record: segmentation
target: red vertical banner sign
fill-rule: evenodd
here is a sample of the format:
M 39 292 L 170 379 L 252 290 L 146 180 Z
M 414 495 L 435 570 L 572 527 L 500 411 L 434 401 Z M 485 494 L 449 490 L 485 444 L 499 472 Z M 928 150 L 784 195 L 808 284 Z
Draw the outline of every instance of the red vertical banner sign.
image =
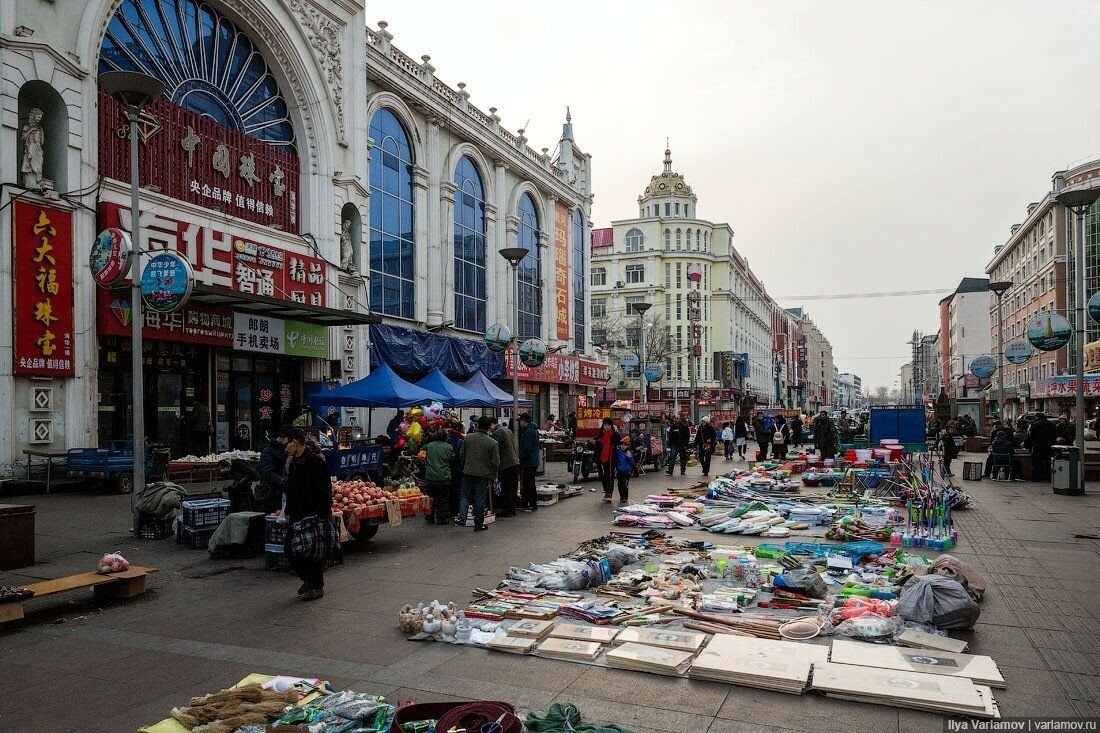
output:
M 555 204 L 555 225 L 554 230 L 555 252 L 555 279 L 556 337 L 560 340 L 566 341 L 572 336 L 571 331 L 569 313 L 569 241 L 570 217 L 567 208 L 560 204 Z
M 12 263 L 14 306 L 13 321 L 13 373 L 40 376 L 70 376 L 74 374 L 74 316 L 72 218 L 69 211 L 18 200 L 13 203 Z

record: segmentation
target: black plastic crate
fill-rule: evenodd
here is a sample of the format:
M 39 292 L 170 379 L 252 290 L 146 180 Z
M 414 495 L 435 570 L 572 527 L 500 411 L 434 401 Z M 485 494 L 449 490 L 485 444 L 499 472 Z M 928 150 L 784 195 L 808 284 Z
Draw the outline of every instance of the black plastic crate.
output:
M 287 524 L 279 522 L 275 516 L 268 515 L 266 518 L 264 540 L 265 544 L 281 544 L 285 541 Z
M 138 529 L 138 537 L 142 539 L 153 540 L 158 540 L 165 539 L 174 533 L 174 526 L 176 519 L 172 517 L 165 519 L 160 519 L 144 516 L 139 520 Z
M 203 549 L 207 548 L 212 534 L 216 531 L 217 527 L 200 528 L 193 528 L 186 525 L 181 525 L 177 537 L 177 543 L 186 545 L 191 549 Z
M 182 502 L 182 512 L 183 524 L 187 527 L 197 529 L 211 527 L 217 528 L 229 513 L 230 503 L 228 499 L 217 499 L 186 500 Z

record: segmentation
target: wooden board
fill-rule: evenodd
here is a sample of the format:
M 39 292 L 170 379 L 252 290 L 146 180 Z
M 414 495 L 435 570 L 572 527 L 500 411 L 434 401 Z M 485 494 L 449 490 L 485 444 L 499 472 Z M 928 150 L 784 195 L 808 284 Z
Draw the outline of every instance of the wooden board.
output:
M 772 654 L 761 652 L 737 655 L 730 655 L 708 648 L 701 652 L 689 670 L 689 677 L 801 695 L 807 686 L 813 662 L 806 656 L 801 657 L 787 653 Z
M 706 642 L 707 638 L 706 634 L 675 630 L 654 628 L 629 627 L 622 630 L 615 638 L 615 643 L 635 643 L 684 651 L 698 651 Z
M 907 647 L 930 649 L 955 653 L 965 653 L 969 644 L 965 641 L 959 640 L 948 637 L 931 634 L 914 629 L 907 629 L 897 638 L 898 644 Z
M 551 638 L 570 639 L 608 643 L 615 639 L 620 632 L 620 628 L 574 624 L 557 624 L 550 633 Z
M 728 656 L 733 656 L 762 653 L 772 655 L 784 655 L 807 659 L 811 662 L 823 662 L 829 660 L 829 647 L 813 643 L 765 639 L 722 634 L 714 637 L 707 646 L 707 650 Z
M 537 639 L 529 638 L 513 637 L 497 633 L 487 642 L 487 646 L 491 649 L 512 653 L 523 654 L 530 653 L 534 648 L 537 643 Z
M 553 629 L 554 625 L 553 621 L 525 620 L 517 622 L 507 629 L 507 635 L 511 637 L 535 639 L 540 640 L 546 637 Z
M 969 679 L 976 683 L 999 688 L 1007 687 L 1005 681 L 994 660 L 989 656 L 962 654 L 933 650 L 919 650 L 858 642 L 842 639 L 834 639 L 830 659 L 834 663 L 886 669 L 919 672 Z
M 986 715 L 987 703 L 970 679 L 917 672 L 884 669 L 826 662 L 816 662 L 813 666 L 813 689 L 874 703 L 972 715 Z
M 537 650 L 540 655 L 551 656 L 561 658 L 591 661 L 595 659 L 602 647 L 598 642 L 550 637 L 541 643 Z
M 896 700 L 892 702 L 878 699 L 872 699 L 835 693 L 826 693 L 826 697 L 854 702 L 885 705 L 901 708 L 932 712 L 954 712 L 949 708 L 943 708 L 930 704 L 912 704 Z M 987 686 L 975 686 L 985 707 L 982 713 L 969 713 L 968 715 L 976 718 L 997 719 L 1001 717 L 998 704 L 994 698 L 991 689 Z
M 87 587 L 92 587 L 131 578 L 142 576 L 155 571 L 155 568 L 131 566 L 129 570 L 119 573 L 104 575 L 93 572 L 84 573 L 22 586 L 35 592 L 35 598 Z
M 609 651 L 605 658 L 610 666 L 638 671 L 670 675 L 677 675 L 685 671 L 694 656 L 694 652 L 659 647 L 630 642 Z

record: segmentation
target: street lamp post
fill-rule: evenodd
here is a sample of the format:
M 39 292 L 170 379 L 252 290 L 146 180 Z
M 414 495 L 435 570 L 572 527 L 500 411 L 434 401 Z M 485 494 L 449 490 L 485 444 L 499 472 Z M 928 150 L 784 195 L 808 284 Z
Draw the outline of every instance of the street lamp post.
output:
M 998 336 L 998 345 L 997 358 L 999 419 L 1005 420 L 1004 369 L 1004 348 L 1002 298 L 1005 292 L 1014 285 L 1011 281 L 990 282 L 988 288 L 996 295 L 998 316 L 997 320 Z
M 513 375 L 512 382 L 513 404 L 510 425 L 514 432 L 518 429 L 519 403 L 518 382 L 519 354 L 519 289 L 518 266 L 528 253 L 528 249 L 521 247 L 500 249 L 498 253 L 510 263 L 513 276 L 513 330 L 512 357 L 512 369 Z
M 651 308 L 652 304 L 645 302 L 638 302 L 630 304 L 639 317 L 639 374 L 641 391 L 640 392 L 642 403 L 648 403 L 647 387 L 645 373 L 646 356 L 645 347 L 645 331 L 644 316 L 647 310 Z
M 1085 294 L 1085 222 L 1087 211 L 1100 197 L 1100 187 L 1094 179 L 1085 184 L 1062 189 L 1054 194 L 1054 199 L 1075 214 L 1076 247 L 1075 286 L 1076 301 L 1075 306 L 1075 350 L 1076 358 L 1075 443 L 1078 455 L 1077 493 L 1084 493 L 1085 481 L 1084 461 L 1085 453 L 1084 439 L 1085 421 L 1085 410 L 1084 399 L 1085 389 L 1084 350 L 1086 335 L 1086 304 L 1088 299 Z
M 116 71 L 104 73 L 99 78 L 100 87 L 125 107 L 125 113 L 129 123 L 130 150 L 131 226 L 132 254 L 131 284 L 132 384 L 133 486 L 131 500 L 133 531 L 137 535 L 140 517 L 134 500 L 145 487 L 145 434 L 144 411 L 143 348 L 142 330 L 143 326 L 141 284 L 142 260 L 139 219 L 139 139 L 137 126 L 142 109 L 161 95 L 165 89 L 158 79 L 141 73 Z

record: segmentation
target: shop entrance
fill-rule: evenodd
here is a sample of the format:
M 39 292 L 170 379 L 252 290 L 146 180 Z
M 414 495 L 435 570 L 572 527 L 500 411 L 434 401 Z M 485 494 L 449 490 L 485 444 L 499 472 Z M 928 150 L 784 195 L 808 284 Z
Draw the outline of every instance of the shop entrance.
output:
M 260 450 L 284 423 L 291 421 L 296 416 L 289 412 L 292 407 L 301 403 L 301 372 L 299 360 L 294 358 L 242 356 L 238 354 L 219 353 L 216 357 L 217 373 L 216 431 L 219 450 Z

